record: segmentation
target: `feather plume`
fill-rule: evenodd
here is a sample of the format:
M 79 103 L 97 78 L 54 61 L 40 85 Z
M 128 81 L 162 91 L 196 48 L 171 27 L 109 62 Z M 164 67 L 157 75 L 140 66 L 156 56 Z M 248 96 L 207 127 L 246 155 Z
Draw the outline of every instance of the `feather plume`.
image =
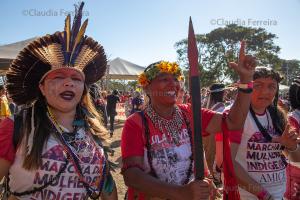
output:
M 78 44 L 79 46 L 80 42 L 84 36 L 85 31 L 88 24 L 88 19 L 86 19 L 81 27 L 79 32 L 78 33 L 76 37 L 75 42 L 73 46 L 73 47 L 70 59 L 72 65 L 73 62 L 71 61 L 75 59 L 72 58 L 76 58 L 76 54 L 74 54 L 76 49 L 80 49 L 78 48 L 77 47 Z
M 71 31 L 71 27 L 70 14 L 69 14 L 66 19 L 65 22 L 65 30 L 64 28 L 65 34 L 65 43 L 66 47 L 65 51 L 68 52 L 70 51 L 70 47 Z
M 75 61 L 74 67 L 75 67 L 82 70 L 85 66 L 86 66 L 97 56 L 98 52 L 94 49 L 93 49 L 86 45 L 84 45 L 81 50 L 78 56 Z
M 80 5 L 78 9 L 76 5 L 75 6 L 75 14 L 72 26 L 71 43 L 71 48 L 74 48 L 75 39 L 76 39 L 78 31 L 79 31 L 81 24 L 82 12 L 84 4 L 84 2 L 80 2 L 82 3 Z

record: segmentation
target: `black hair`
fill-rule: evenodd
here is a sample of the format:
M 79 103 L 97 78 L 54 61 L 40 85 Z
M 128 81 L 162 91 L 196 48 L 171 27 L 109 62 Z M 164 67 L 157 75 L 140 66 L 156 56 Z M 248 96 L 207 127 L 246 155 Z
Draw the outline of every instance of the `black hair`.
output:
M 211 85 L 209 89 L 210 89 L 210 99 L 212 103 L 221 102 L 223 102 L 223 98 L 224 94 L 225 85 L 221 83 L 215 83 Z
M 25 119 L 24 123 L 21 128 L 19 141 L 18 144 L 19 146 L 23 138 L 27 138 L 29 133 L 31 132 L 31 128 L 32 128 L 30 123 L 32 114 L 33 111 L 34 113 L 34 118 L 35 130 L 34 134 L 33 143 L 36 145 L 33 145 L 32 150 L 29 155 L 26 156 L 23 165 L 24 168 L 29 170 L 32 169 L 37 169 L 42 163 L 41 155 L 44 147 L 45 143 L 48 139 L 52 130 L 51 122 L 47 116 L 47 106 L 45 98 L 41 95 L 40 94 L 40 98 L 36 101 L 34 107 L 34 111 L 31 106 L 25 111 L 20 112 L 25 112 Z
M 289 99 L 291 106 L 293 110 L 296 109 L 300 109 L 300 76 L 298 76 L 292 83 L 289 90 Z
M 112 93 L 114 95 L 118 95 L 119 94 L 118 90 L 114 89 Z
M 144 72 L 146 72 L 154 66 L 162 62 L 162 61 L 163 60 L 152 63 L 145 68 Z

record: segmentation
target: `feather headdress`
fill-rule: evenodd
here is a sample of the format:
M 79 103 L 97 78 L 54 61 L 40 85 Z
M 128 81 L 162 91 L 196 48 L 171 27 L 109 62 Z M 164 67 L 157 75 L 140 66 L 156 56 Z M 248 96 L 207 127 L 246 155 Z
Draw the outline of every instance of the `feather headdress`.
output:
M 66 17 L 64 31 L 41 37 L 32 42 L 21 51 L 17 57 L 12 63 L 7 73 L 7 90 L 9 95 L 16 104 L 26 104 L 31 102 L 37 98 L 39 93 L 38 86 L 48 72 L 62 68 L 71 68 L 84 74 L 86 84 L 89 85 L 99 80 L 104 74 L 106 70 L 107 60 L 103 47 L 91 38 L 84 35 L 88 22 L 87 18 L 81 26 L 82 12 L 84 4 L 83 1 L 79 6 L 75 6 L 75 14 L 72 26 L 70 14 Z

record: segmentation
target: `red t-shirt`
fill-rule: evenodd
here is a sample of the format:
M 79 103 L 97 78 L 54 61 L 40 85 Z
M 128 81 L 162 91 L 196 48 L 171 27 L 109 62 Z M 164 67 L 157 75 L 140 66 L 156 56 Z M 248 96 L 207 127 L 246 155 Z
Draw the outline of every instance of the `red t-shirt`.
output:
M 300 199 L 300 162 L 294 162 L 288 161 L 288 165 L 286 169 L 287 176 L 287 180 L 286 187 L 285 197 L 290 200 L 296 200 Z M 295 110 L 289 114 L 288 120 L 291 126 L 291 127 L 295 128 L 298 133 L 299 133 L 300 127 L 300 110 L 297 109 Z
M 5 118 L 5 119 L 1 121 L 0 126 L 0 146 L 1 144 L 0 153 L 0 158 L 4 159 L 10 162 L 11 164 L 14 160 L 15 156 L 15 149 L 13 145 L 13 130 L 14 124 L 13 120 L 9 118 Z
M 145 112 L 145 114 L 149 128 L 152 160 L 152 165 L 160 180 L 170 183 L 180 185 L 183 183 L 187 176 L 187 172 L 189 168 L 191 151 L 190 140 L 186 124 L 183 123 L 179 137 L 181 141 L 176 145 L 168 134 L 164 134 L 154 126 Z M 150 172 L 149 164 L 147 158 L 146 142 L 144 134 L 144 129 L 142 124 L 142 120 L 139 114 L 135 113 L 129 117 L 126 121 L 123 129 L 121 143 L 122 157 L 123 159 L 135 156 L 141 156 L 145 158 L 144 167 L 146 172 Z M 215 112 L 205 109 L 201 109 L 202 117 L 202 130 L 206 129 Z M 179 105 L 179 107 L 183 112 L 192 125 L 191 108 L 189 105 Z M 128 196 L 129 200 L 133 199 L 133 195 L 134 191 L 129 187 Z M 201 135 L 205 136 L 210 135 L 204 131 Z M 139 199 L 144 199 L 143 194 L 139 194 Z

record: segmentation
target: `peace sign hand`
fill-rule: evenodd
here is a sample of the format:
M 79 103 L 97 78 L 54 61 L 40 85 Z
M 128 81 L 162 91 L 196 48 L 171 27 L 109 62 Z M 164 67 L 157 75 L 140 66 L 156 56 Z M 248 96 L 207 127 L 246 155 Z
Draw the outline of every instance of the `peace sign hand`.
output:
M 238 63 L 232 62 L 229 63 L 229 66 L 235 70 L 235 72 L 239 74 L 241 84 L 242 83 L 247 83 L 253 80 L 253 75 L 255 70 L 256 64 L 256 58 L 253 56 L 249 55 L 245 55 L 245 52 L 246 42 L 243 40 L 241 43 Z

